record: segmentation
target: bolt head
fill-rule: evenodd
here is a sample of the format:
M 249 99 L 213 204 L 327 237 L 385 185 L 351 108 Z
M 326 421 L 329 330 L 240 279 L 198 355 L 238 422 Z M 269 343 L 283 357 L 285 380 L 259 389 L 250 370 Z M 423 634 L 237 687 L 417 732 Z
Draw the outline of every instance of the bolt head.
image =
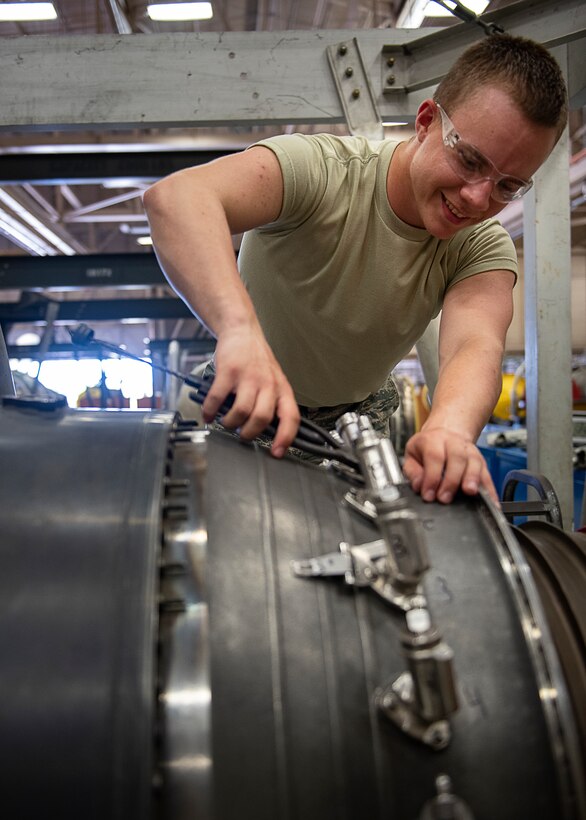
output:
M 390 693 L 386 693 L 382 700 L 382 704 L 383 708 L 390 710 L 394 710 L 396 707 L 396 698 L 394 694 Z

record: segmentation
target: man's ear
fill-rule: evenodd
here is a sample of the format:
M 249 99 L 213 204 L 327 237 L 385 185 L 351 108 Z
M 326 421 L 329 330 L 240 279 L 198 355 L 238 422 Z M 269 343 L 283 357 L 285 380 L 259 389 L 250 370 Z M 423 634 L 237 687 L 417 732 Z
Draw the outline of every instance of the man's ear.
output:
M 428 132 L 436 117 L 437 107 L 435 103 L 432 99 L 426 99 L 419 106 L 415 122 L 416 135 L 419 142 L 423 142 Z

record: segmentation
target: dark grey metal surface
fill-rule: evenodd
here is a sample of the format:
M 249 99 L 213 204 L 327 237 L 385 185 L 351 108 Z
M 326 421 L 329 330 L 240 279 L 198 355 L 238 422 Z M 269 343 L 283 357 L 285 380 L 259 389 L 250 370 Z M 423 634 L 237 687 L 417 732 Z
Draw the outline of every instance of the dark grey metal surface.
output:
M 0 290 L 9 289 L 31 290 L 112 287 L 130 287 L 163 286 L 166 281 L 154 254 L 150 252 L 122 254 L 91 254 L 68 256 L 10 256 L 0 257 Z
M 452 506 L 427 505 L 412 497 L 427 532 L 432 565 L 426 588 L 432 613 L 454 653 L 460 708 L 453 721 L 453 738 L 448 749 L 438 754 L 405 737 L 375 712 L 371 701 L 375 687 L 398 675 L 406 667 L 399 650 L 400 617 L 368 590 L 347 588 L 340 579 L 300 579 L 292 576 L 288 562 L 334 550 L 340 540 L 356 543 L 378 537 L 375 531 L 339 504 L 343 482 L 298 463 L 282 463 L 219 434 L 209 438 L 208 494 L 218 503 L 209 504 L 209 564 L 212 706 L 212 736 L 216 814 L 221 820 L 414 819 L 434 793 L 434 780 L 441 772 L 450 775 L 456 793 L 469 804 L 477 820 L 516 820 L 527 817 L 556 820 L 564 816 L 554 760 L 533 664 L 513 596 L 494 544 L 495 534 L 479 513 L 482 500 L 460 498 Z
M 13 403 L 0 409 L 0 764 L 3 812 L 13 820 L 53 816 L 66 820 L 326 820 L 417 820 L 440 775 L 449 775 L 456 795 L 470 806 L 476 820 L 501 820 L 578 818 L 560 792 L 557 762 L 565 738 L 551 729 L 552 701 L 565 696 L 563 679 L 554 685 L 536 669 L 534 651 L 543 648 L 543 634 L 518 609 L 525 587 L 508 576 L 526 572 L 515 559 L 507 565 L 511 536 L 500 532 L 483 499 L 461 497 L 448 507 L 411 498 L 427 533 L 432 567 L 424 584 L 431 612 L 453 650 L 460 707 L 452 721 L 453 739 L 439 754 L 404 735 L 374 709 L 373 692 L 406 669 L 399 645 L 403 617 L 370 591 L 346 586 L 340 578 L 305 579 L 292 576 L 289 562 L 335 550 L 341 540 L 354 544 L 378 538 L 374 526 L 340 503 L 349 485 L 333 474 L 296 460 L 275 461 L 266 451 L 222 434 L 172 430 L 170 415 L 36 409 Z
M 219 150 L 207 151 L 193 151 L 92 152 L 61 153 L 15 154 L 0 156 L 0 185 L 22 184 L 27 182 L 35 185 L 44 184 L 52 185 L 72 183 L 81 184 L 100 184 L 122 178 L 137 183 L 151 183 L 171 173 L 188 167 L 205 163 L 235 152 L 228 150 Z
M 180 346 L 181 350 L 195 356 L 211 356 L 215 348 L 215 339 L 202 337 L 201 339 L 181 338 L 174 340 L 166 340 L 149 341 L 149 350 L 154 353 L 166 351 L 170 341 L 176 341 Z M 96 350 L 92 347 L 85 349 L 73 346 L 72 344 L 58 343 L 49 346 L 46 358 L 56 359 L 61 358 L 96 358 Z M 11 345 L 8 349 L 8 357 L 19 358 L 29 358 L 36 359 L 39 351 L 38 345 L 31 346 L 17 345 Z M 102 356 L 106 352 L 101 350 Z
M 567 533 L 547 522 L 530 520 L 513 530 L 534 578 L 556 645 L 558 655 L 565 674 L 568 690 L 572 700 L 578 742 L 581 746 L 582 760 L 586 759 L 586 533 Z M 582 766 L 582 785 L 586 791 L 586 770 Z
M 193 314 L 179 298 L 166 297 L 150 299 L 99 299 L 83 301 L 65 301 L 59 302 L 58 320 L 75 322 L 84 321 L 105 321 L 126 318 L 193 318 Z M 42 299 L 36 302 L 30 301 L 26 304 L 16 303 L 0 303 L 0 321 L 7 324 L 21 322 L 26 323 L 44 321 L 46 304 Z
M 172 435 L 173 451 L 164 500 L 164 533 L 161 570 L 161 607 L 159 631 L 159 668 L 157 781 L 161 784 L 157 794 L 157 816 L 166 820 L 210 820 L 212 813 L 211 775 L 212 763 L 210 713 L 211 693 L 209 674 L 209 632 L 207 570 L 207 433 L 183 422 Z
M 148 820 L 151 810 L 155 687 L 154 668 L 161 496 L 171 415 L 35 409 L 14 405 L 0 408 L 0 769 L 2 814 L 12 820 L 53 817 L 63 820 Z
M 0 325 L 0 396 L 7 395 L 15 395 L 15 388 L 10 366 L 7 349 L 2 329 Z

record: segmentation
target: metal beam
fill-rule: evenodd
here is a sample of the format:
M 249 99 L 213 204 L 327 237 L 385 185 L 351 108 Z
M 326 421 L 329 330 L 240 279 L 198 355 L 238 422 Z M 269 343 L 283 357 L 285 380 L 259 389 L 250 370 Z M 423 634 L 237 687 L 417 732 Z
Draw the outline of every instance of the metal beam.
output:
M 73 236 L 69 232 L 64 225 L 50 223 L 45 209 L 40 206 L 38 202 L 25 191 L 17 189 L 4 190 L 0 185 L 0 202 L 8 207 L 12 213 L 23 224 L 30 228 L 46 242 L 62 253 L 69 255 L 76 253 L 85 253 L 86 247 Z
M 118 321 L 122 319 L 168 319 L 193 318 L 193 314 L 179 298 L 146 298 L 142 299 L 119 299 L 72 301 L 59 301 L 59 312 L 55 322 L 73 322 Z M 0 304 L 0 322 L 3 326 L 18 323 L 32 324 L 45 321 L 46 309 L 46 299 L 31 303 L 8 303 Z
M 101 356 L 109 358 L 113 355 L 109 349 L 93 346 L 86 348 L 77 347 L 66 343 L 53 343 L 48 348 L 43 360 L 83 358 L 95 358 Z M 177 342 L 181 349 L 188 352 L 194 356 L 203 356 L 213 353 L 216 344 L 215 339 L 190 339 L 180 338 L 173 340 L 151 340 L 146 346 L 149 351 L 156 353 L 164 353 L 168 348 L 170 341 Z M 7 345 L 8 357 L 12 359 L 29 359 L 36 360 L 39 356 L 39 346 Z M 1 351 L 1 337 L 0 339 L 0 353 Z
M 41 36 L 4 39 L 0 61 L 0 128 L 12 130 L 74 126 L 92 127 L 200 126 L 261 124 L 342 123 L 345 116 L 333 80 L 328 77 L 326 47 L 356 37 L 382 119 L 413 115 L 423 92 L 428 93 L 460 52 L 484 34 L 475 25 L 459 24 L 448 29 L 432 30 L 423 38 L 420 31 L 379 29 L 356 32 L 342 30 L 157 34 L 141 37 L 109 35 L 58 37 Z M 550 46 L 582 38 L 586 30 L 586 4 L 581 0 L 525 0 L 485 16 L 513 34 L 525 34 Z M 396 48 L 393 88 L 397 89 L 389 96 L 382 92 L 389 87 L 388 52 L 382 53 L 383 46 Z
M 348 32 L 327 30 L 319 31 L 245 32 L 155 34 L 143 37 L 126 37 L 111 35 L 56 37 L 42 36 L 5 39 L 0 57 L 0 128 L 21 130 L 69 125 L 89 127 L 156 127 L 163 124 L 183 127 L 250 124 L 342 122 L 344 114 L 333 82 L 320 79 L 327 76 L 326 46 L 348 38 Z M 413 37 L 408 31 L 370 31 L 360 35 L 360 45 L 368 71 L 386 41 L 407 43 Z
M 37 290 L 56 289 L 60 290 L 103 287 L 116 288 L 130 288 L 160 286 L 168 284 L 153 253 L 97 254 L 73 256 L 30 257 L 26 256 L 14 256 L 0 257 L 0 290 Z
M 123 180 L 132 184 L 151 183 L 169 174 L 187 167 L 205 163 L 234 152 L 229 150 L 117 152 L 98 153 L 95 148 L 90 153 L 46 153 L 0 154 L 0 185 L 22 184 L 27 183 L 36 185 L 81 184 L 98 184 Z
M 121 34 L 132 34 L 132 27 L 124 11 L 121 7 L 117 0 L 107 0 L 112 13 L 112 15 L 116 29 Z
M 382 92 L 392 102 L 391 113 L 397 117 L 403 110 L 407 114 L 413 114 L 420 103 L 440 81 L 463 50 L 483 36 L 478 26 L 461 24 L 442 29 L 430 29 L 428 34 L 415 40 L 406 48 L 386 48 L 386 56 L 395 56 L 391 71 L 383 65 L 383 75 L 386 79 Z M 550 48 L 569 42 L 583 40 L 586 36 L 586 3 L 582 0 L 561 0 L 554 2 L 547 0 L 519 0 L 521 1 L 481 16 L 484 21 L 497 24 L 509 34 L 531 38 Z M 582 64 L 584 46 L 583 42 L 569 55 L 570 59 Z M 585 87 L 586 77 L 577 70 L 573 72 L 570 64 L 570 74 L 575 74 L 576 86 Z M 572 100 L 579 92 L 579 87 L 574 87 L 570 91 Z
M 578 109 L 586 106 L 586 47 L 583 40 L 568 43 L 568 75 L 567 80 L 570 105 L 573 109 Z
M 572 419 L 571 378 L 571 270 L 568 147 L 568 133 L 567 128 L 550 158 L 535 175 L 535 186 L 524 199 L 524 247 L 526 384 L 527 402 L 527 445 L 528 467 L 531 471 L 544 474 L 553 485 L 559 498 L 563 521 L 567 529 L 572 529 L 573 512 Z

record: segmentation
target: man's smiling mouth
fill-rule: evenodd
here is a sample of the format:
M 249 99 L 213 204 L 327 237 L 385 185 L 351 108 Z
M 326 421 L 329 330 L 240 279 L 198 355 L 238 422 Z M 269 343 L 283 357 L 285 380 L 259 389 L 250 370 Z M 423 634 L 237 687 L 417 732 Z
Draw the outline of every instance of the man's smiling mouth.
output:
M 469 217 L 457 210 L 455 206 L 442 194 L 442 198 L 448 209 L 451 213 L 459 219 L 465 219 Z

